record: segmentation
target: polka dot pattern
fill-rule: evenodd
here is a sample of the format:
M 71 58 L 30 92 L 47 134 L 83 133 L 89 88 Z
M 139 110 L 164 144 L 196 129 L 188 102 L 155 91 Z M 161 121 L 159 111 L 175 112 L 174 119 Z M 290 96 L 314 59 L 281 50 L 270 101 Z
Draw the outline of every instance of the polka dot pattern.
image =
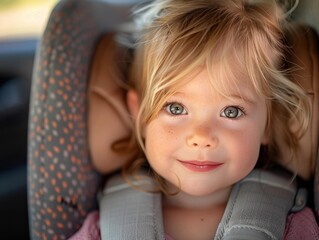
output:
M 96 41 L 100 34 L 85 5 L 86 3 L 80 4 L 75 1 L 62 1 L 52 13 L 38 50 L 32 86 L 30 114 L 29 118 L 28 187 L 30 231 L 32 239 L 65 239 L 76 231 L 81 225 L 88 212 L 96 207 L 95 197 L 100 177 L 93 169 L 89 159 L 86 128 L 87 105 L 86 92 L 90 63 Z

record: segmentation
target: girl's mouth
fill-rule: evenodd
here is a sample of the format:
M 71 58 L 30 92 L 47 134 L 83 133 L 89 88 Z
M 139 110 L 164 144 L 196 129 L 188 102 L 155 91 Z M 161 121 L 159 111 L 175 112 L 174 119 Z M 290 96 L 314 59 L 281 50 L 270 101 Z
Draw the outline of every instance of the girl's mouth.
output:
M 206 172 L 211 171 L 217 168 L 223 164 L 221 163 L 214 162 L 210 161 L 185 161 L 179 160 L 180 163 L 187 168 L 192 171 L 197 172 Z

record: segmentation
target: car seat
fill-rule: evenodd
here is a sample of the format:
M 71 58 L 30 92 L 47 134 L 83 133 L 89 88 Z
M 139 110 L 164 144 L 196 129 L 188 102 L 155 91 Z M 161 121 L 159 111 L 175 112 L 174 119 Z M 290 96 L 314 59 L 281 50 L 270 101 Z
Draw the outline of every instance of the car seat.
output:
M 111 149 L 110 145 L 127 133 L 128 120 L 125 104 L 125 89 L 121 88 L 113 79 L 119 76 L 112 76 L 109 70 L 116 66 L 116 59 L 113 55 L 112 35 L 108 34 L 115 31 L 123 23 L 129 21 L 129 10 L 132 4 L 127 4 L 123 1 L 115 1 L 111 3 L 106 0 L 65 0 L 58 3 L 52 12 L 38 48 L 35 65 L 31 93 L 29 123 L 28 156 L 28 196 L 30 233 L 32 239 L 66 239 L 79 229 L 87 214 L 92 210 L 97 208 L 96 195 L 104 176 L 96 171 L 92 163 L 92 158 L 112 158 L 124 159 L 129 156 L 117 156 Z M 291 40 L 291 44 L 294 51 L 287 63 L 292 62 L 299 67 L 294 73 L 294 80 L 304 87 L 311 99 L 313 108 L 313 114 L 310 128 L 301 141 L 302 145 L 301 158 L 306 161 L 315 163 L 313 185 L 310 190 L 315 213 L 319 219 L 319 165 L 317 157 L 318 143 L 318 95 L 319 91 L 318 46 L 318 40 L 314 31 L 310 28 L 297 28 L 297 33 Z M 108 113 L 102 116 L 97 115 L 101 110 Z

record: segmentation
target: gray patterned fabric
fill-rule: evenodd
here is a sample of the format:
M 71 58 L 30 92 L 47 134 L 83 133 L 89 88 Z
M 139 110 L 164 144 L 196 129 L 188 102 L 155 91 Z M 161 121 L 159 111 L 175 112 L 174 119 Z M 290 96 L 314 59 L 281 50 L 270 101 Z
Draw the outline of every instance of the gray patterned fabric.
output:
M 96 43 L 101 35 L 108 31 L 112 30 L 128 15 L 126 11 L 113 9 L 108 5 L 100 1 L 65 0 L 60 2 L 52 12 L 38 49 L 35 66 L 33 79 L 30 105 L 28 151 L 28 190 L 29 212 L 30 234 L 32 239 L 65 239 L 76 231 L 80 227 L 88 212 L 96 207 L 95 196 L 101 177 L 95 172 L 90 163 L 87 140 L 87 102 L 86 93 L 91 59 L 94 52 Z

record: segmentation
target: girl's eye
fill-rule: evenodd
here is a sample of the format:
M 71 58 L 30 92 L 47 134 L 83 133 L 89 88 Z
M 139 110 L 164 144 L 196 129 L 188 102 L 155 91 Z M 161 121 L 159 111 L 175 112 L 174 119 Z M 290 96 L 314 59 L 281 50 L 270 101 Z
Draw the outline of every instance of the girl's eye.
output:
M 243 110 L 238 107 L 234 106 L 228 106 L 230 107 L 226 107 L 223 111 L 221 115 L 223 117 L 230 118 L 235 119 L 233 118 L 238 118 L 244 114 Z
M 187 112 L 182 104 L 178 103 L 170 103 L 165 106 L 165 110 L 169 113 L 173 115 L 178 115 L 187 114 Z

